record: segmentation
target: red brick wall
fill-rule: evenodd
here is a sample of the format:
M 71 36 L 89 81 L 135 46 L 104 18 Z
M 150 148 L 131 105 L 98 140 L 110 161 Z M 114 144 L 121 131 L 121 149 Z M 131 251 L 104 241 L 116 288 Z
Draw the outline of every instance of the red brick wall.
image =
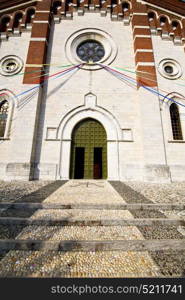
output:
M 43 68 L 46 61 L 47 48 L 49 38 L 50 26 L 51 17 L 50 13 L 51 5 L 52 0 L 43 0 L 42 2 L 38 2 L 36 8 L 36 14 L 33 23 L 31 38 L 28 52 L 25 71 L 25 75 L 23 81 L 24 84 L 38 84 L 43 82 L 45 76 L 39 77 L 39 75 L 43 75 Z M 34 72 L 31 74 L 29 73 Z
M 154 87 L 152 86 L 157 86 L 156 70 L 154 65 L 154 61 L 153 48 L 150 30 L 149 25 L 147 8 L 145 4 L 138 3 L 136 0 L 132 0 L 132 6 L 133 4 L 132 11 L 133 15 L 132 20 L 133 35 L 134 43 L 133 41 L 135 54 L 136 71 L 137 73 L 138 89 L 141 84 L 144 85 Z M 147 75 L 145 72 L 151 73 Z

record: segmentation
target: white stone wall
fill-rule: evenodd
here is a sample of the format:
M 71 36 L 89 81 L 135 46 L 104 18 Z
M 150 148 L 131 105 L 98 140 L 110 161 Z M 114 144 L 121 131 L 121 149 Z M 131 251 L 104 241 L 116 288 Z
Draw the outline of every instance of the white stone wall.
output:
M 172 80 L 165 78 L 157 71 L 157 76 L 158 84 L 160 91 L 164 96 L 168 95 L 173 98 L 173 96 L 180 97 L 185 97 L 185 72 L 184 45 L 174 45 L 173 41 L 166 40 L 162 40 L 160 36 L 152 36 L 156 68 L 158 69 L 159 62 L 165 58 L 174 60 L 179 63 L 182 69 L 182 75 L 179 79 Z M 165 103 L 161 102 L 161 112 L 162 116 L 165 141 L 166 155 L 167 159 L 167 163 L 170 167 L 172 180 L 185 180 L 184 168 L 185 166 L 185 117 L 184 119 L 185 111 L 185 107 L 179 106 L 179 110 L 182 130 L 184 142 L 173 141 L 172 131 L 170 118 L 169 107 L 172 102 L 165 100 Z M 175 99 L 185 105 L 185 100 Z M 161 95 L 160 100 L 164 99 Z
M 0 177 L 3 179 L 29 179 L 31 157 L 35 123 L 36 112 L 38 97 L 38 93 L 31 97 L 27 94 L 17 97 L 20 93 L 32 88 L 32 85 L 23 85 L 23 75 L 19 74 L 12 76 L 2 76 L 0 73 L 0 84 L 1 82 L 0 90 L 7 90 L 11 92 L 14 97 L 12 97 L 14 103 L 14 107 L 11 122 L 9 140 L 0 140 Z M 26 32 L 19 36 L 15 36 L 9 37 L 8 41 L 2 41 L 0 47 L 0 58 L 9 55 L 15 55 L 21 58 L 25 62 L 26 62 L 31 32 Z M 24 72 L 24 66 L 21 72 Z
M 61 176 L 60 169 L 69 170 L 69 154 L 66 157 L 67 163 L 61 163 L 61 154 L 66 148 L 65 152 L 69 153 L 70 140 L 61 146 L 60 136 L 54 140 L 46 140 L 48 130 L 52 129 L 52 134 L 62 121 L 65 116 L 78 107 L 85 108 L 84 103 L 85 95 L 90 92 L 97 96 L 97 105 L 94 109 L 98 111 L 99 107 L 104 109 L 111 114 L 118 124 L 122 137 L 118 137 L 116 141 L 110 141 L 109 148 L 114 147 L 113 159 L 112 163 L 108 161 L 108 179 L 135 180 L 148 180 L 148 173 L 152 173 L 149 180 L 157 180 L 160 176 L 153 168 L 153 164 L 159 169 L 165 165 L 165 159 L 158 97 L 154 96 L 148 92 L 142 89 L 139 90 L 116 78 L 103 69 L 90 72 L 86 70 L 79 70 L 71 76 L 65 76 L 64 79 L 56 79 L 48 83 L 48 87 L 43 108 L 45 116 L 44 121 L 41 125 L 43 132 L 41 153 L 37 160 L 40 161 L 40 178 L 50 178 L 50 171 L 46 172 L 45 167 L 47 164 L 59 165 L 59 170 L 57 178 L 68 178 Z M 135 63 L 133 47 L 133 38 L 131 26 L 124 26 L 122 22 L 112 22 L 109 15 L 106 17 L 102 17 L 98 14 L 94 13 L 87 13 L 83 16 L 74 15 L 73 20 L 64 20 L 59 24 L 54 24 L 53 33 L 51 36 L 50 54 L 47 62 L 51 64 L 50 72 L 53 73 L 58 70 L 54 65 L 59 64 L 64 65 L 70 63 L 65 54 L 65 45 L 68 38 L 76 31 L 87 28 L 93 28 L 105 31 L 112 37 L 118 48 L 118 53 L 115 59 L 110 66 L 126 68 L 135 70 Z M 118 163 L 118 170 L 116 176 L 114 172 L 116 160 Z M 161 176 L 168 180 L 168 176 L 163 171 Z M 144 168 L 149 165 L 152 169 L 151 172 Z M 147 129 L 149 127 L 151 131 Z
M 69 112 L 77 107 L 84 105 L 85 94 L 91 92 L 97 96 L 97 106 L 105 109 L 112 114 L 119 124 L 120 130 L 125 128 L 132 130 L 134 142 L 121 142 L 117 144 L 117 151 L 119 151 L 120 166 L 123 161 L 128 161 L 131 154 L 132 163 L 137 163 L 138 159 L 142 155 L 138 137 L 140 134 L 140 129 L 137 114 L 137 101 L 136 97 L 137 93 L 136 89 L 130 87 L 102 69 L 90 72 L 86 70 L 79 70 L 71 76 L 65 76 L 64 79 L 56 79 L 48 83 L 47 97 L 45 111 L 45 118 L 43 140 L 43 145 L 40 160 L 41 164 L 46 164 L 51 163 L 61 165 L 60 158 L 61 142 L 57 141 L 46 141 L 46 133 L 48 127 L 52 127 L 57 128 L 62 120 Z M 109 15 L 106 17 L 101 17 L 100 14 L 86 12 L 84 16 L 80 16 L 74 15 L 73 20 L 64 20 L 59 24 L 54 25 L 54 32 L 51 38 L 52 42 L 51 49 L 51 59 L 48 60 L 51 65 L 58 64 L 64 65 L 70 63 L 65 54 L 65 45 L 68 38 L 76 31 L 87 28 L 93 28 L 105 31 L 112 37 L 118 48 L 118 53 L 114 61 L 110 66 L 119 67 L 126 67 L 134 69 L 135 65 L 134 58 L 132 31 L 131 26 L 124 26 L 122 22 L 112 22 Z M 54 72 L 61 69 L 51 67 L 50 72 Z M 40 177 L 46 178 L 44 175 Z M 136 150 L 132 151 L 133 147 Z

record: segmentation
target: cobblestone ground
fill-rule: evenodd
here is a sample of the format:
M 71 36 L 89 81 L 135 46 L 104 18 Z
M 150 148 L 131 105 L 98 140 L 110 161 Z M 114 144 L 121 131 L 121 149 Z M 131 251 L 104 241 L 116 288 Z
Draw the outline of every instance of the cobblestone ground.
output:
M 153 277 L 168 276 L 177 277 L 184 276 L 185 255 L 185 251 L 158 251 L 152 252 L 114 251 L 82 252 L 30 251 L 12 251 L 1 255 L 0 268 L 0 277 L 64 277 Z M 185 203 L 185 183 L 159 184 L 152 184 L 136 182 L 111 182 L 111 185 L 106 181 L 91 181 L 50 182 L 41 182 L 37 181 L 29 182 L 0 182 L 0 201 L 7 202 L 36 202 L 70 204 L 99 204 L 140 203 Z M 172 226 L 159 226 L 158 228 L 150 226 L 82 226 L 67 226 L 61 227 L 55 226 L 51 227 L 41 226 L 4 226 L 0 225 L 0 239 L 10 238 L 23 239 L 62 240 L 121 240 L 164 239 L 181 239 L 185 238 L 183 234 L 185 228 Z M 183 218 L 183 211 L 180 216 L 178 211 L 169 212 L 163 211 L 141 211 L 89 210 L 85 211 L 75 210 L 53 210 L 14 211 L 9 210 L 0 212 L 1 216 L 16 216 L 29 217 L 33 219 L 44 218 L 50 218 L 73 217 L 91 219 L 122 218 L 126 219 L 141 218 L 162 218 L 171 216 Z
M 50 184 L 51 182 L 34 181 L 24 182 L 18 181 L 14 181 L 8 182 L 0 181 L 0 202 L 17 202 L 17 201 L 22 199 L 27 195 L 28 195 L 37 191 L 45 186 L 48 186 L 49 182 Z M 44 193 L 43 196 L 45 197 Z
M 127 203 L 154 203 L 163 204 L 167 203 L 172 204 L 185 204 L 185 182 L 174 183 L 164 184 L 146 183 L 140 182 L 114 182 L 116 181 L 110 183 Z M 169 251 L 160 251 L 150 252 L 150 254 L 153 259 L 160 268 L 162 275 L 168 277 L 172 276 L 183 277 L 185 276 L 185 251 L 175 251 L 171 250 Z M 139 226 L 137 227 L 146 239 L 185 239 L 185 226 L 160 226 L 156 227 L 152 226 Z M 167 218 L 184 219 L 185 211 L 165 211 L 161 210 L 156 212 L 153 215 L 151 211 L 131 211 L 134 216 L 138 218 L 141 217 L 146 218 L 150 216 L 155 217 L 162 216 Z

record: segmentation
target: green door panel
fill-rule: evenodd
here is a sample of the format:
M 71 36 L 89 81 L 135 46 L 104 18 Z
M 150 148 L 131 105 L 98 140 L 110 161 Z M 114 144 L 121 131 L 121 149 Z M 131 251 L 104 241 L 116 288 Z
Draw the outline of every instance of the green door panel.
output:
M 105 130 L 103 126 L 97 121 L 93 119 L 89 118 L 78 123 L 75 127 L 72 134 L 71 153 L 71 161 L 70 174 L 70 178 L 75 178 L 75 149 L 78 147 L 85 147 L 84 166 L 84 179 L 93 179 L 94 173 L 94 148 L 98 147 L 102 148 L 102 178 L 105 179 L 107 178 L 107 138 Z

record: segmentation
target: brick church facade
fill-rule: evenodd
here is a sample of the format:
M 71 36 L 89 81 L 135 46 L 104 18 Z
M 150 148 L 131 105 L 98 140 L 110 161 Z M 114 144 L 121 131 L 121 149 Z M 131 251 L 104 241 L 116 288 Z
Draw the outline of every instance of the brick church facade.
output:
M 127 181 L 131 180 L 157 182 L 185 181 L 185 51 L 184 47 L 185 37 L 185 1 L 175 0 L 64 0 L 60 1 L 52 0 L 1 0 L 0 5 L 0 180 L 67 180 L 71 178 L 82 179 L 103 179 Z

